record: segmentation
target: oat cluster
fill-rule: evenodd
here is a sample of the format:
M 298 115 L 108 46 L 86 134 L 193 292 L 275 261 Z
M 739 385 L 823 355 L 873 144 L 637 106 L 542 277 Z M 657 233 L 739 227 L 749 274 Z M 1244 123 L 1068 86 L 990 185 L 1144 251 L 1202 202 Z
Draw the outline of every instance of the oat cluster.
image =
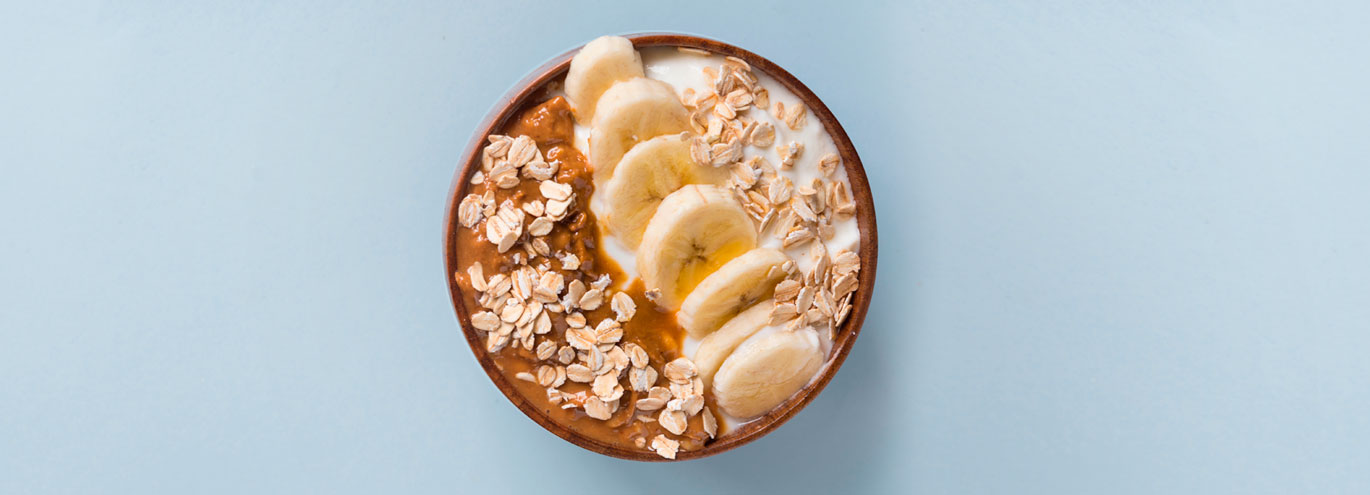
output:
M 769 324 L 785 324 L 787 329 L 793 330 L 805 326 L 827 327 L 829 339 L 836 339 L 836 330 L 851 312 L 854 292 L 857 287 L 860 264 L 859 256 L 849 250 L 841 250 L 830 257 L 823 243 L 814 242 L 811 246 L 809 254 L 814 267 L 806 273 L 795 271 L 777 285 L 774 292 L 775 306 L 771 311 Z
M 484 220 L 485 236 L 502 254 L 509 250 L 521 239 L 529 240 L 526 246 L 527 256 L 547 256 L 549 251 L 546 241 L 540 238 L 550 232 L 555 223 L 566 218 L 574 199 L 571 186 L 554 181 L 557 168 L 555 162 L 547 162 L 531 138 L 524 136 L 514 138 L 493 134 L 482 152 L 482 169 L 474 173 L 469 182 L 474 185 L 490 182 L 500 189 L 511 189 L 519 186 L 524 179 L 540 181 L 539 190 L 544 199 L 530 201 L 517 205 L 508 200 L 496 206 L 494 188 L 488 188 L 484 195 L 469 194 L 459 203 L 458 220 L 463 227 L 473 228 Z M 525 227 L 529 236 L 524 236 Z

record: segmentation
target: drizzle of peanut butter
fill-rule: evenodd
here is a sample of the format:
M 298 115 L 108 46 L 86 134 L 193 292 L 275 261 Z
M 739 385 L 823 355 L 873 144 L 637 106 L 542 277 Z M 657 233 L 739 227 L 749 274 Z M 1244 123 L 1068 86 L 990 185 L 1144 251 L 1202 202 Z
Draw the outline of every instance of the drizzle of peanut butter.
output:
M 591 170 L 585 158 L 573 145 L 574 120 L 571 108 L 564 98 L 558 96 L 525 109 L 499 133 L 514 137 L 522 135 L 532 138 L 545 154 L 547 161 L 558 165 L 556 181 L 572 185 L 577 200 L 564 221 L 558 222 L 544 238 L 552 253 L 569 252 L 581 259 L 579 270 L 561 270 L 561 261 L 539 257 L 529 262 L 532 266 L 546 262 L 569 280 L 579 277 L 586 284 L 607 273 L 617 286 L 628 279 L 613 259 L 599 249 L 602 238 L 588 203 L 594 189 Z M 709 440 L 702 427 L 702 415 L 693 416 L 684 435 L 672 435 L 656 422 L 641 422 L 633 419 L 636 399 L 645 398 L 645 393 L 636 392 L 624 381 L 625 394 L 619 400 L 619 408 L 606 422 L 590 418 L 580 409 L 564 409 L 550 402 L 543 386 L 514 377 L 521 372 L 535 373 L 540 364 L 558 364 L 538 361 L 534 352 L 509 346 L 491 355 L 495 364 L 523 397 L 557 423 L 603 442 L 630 450 L 647 450 L 638 441 L 649 446 L 653 437 L 661 433 L 679 440 L 681 451 L 699 449 Z M 624 290 L 638 306 L 634 318 L 623 324 L 624 336 L 620 344 L 632 342 L 646 350 L 652 366 L 659 372 L 664 364 L 680 356 L 685 333 L 676 322 L 673 314 L 660 309 L 645 298 L 643 283 L 637 281 Z M 456 254 L 460 270 L 455 276 L 468 308 L 479 308 L 477 296 L 464 270 L 474 262 L 481 261 L 486 276 L 513 271 L 510 253 L 501 254 L 485 237 L 483 229 L 462 229 L 457 231 Z M 539 197 L 538 181 L 525 179 L 515 188 L 501 189 L 488 182 L 469 186 L 468 193 L 480 195 L 493 189 L 497 205 L 508 198 L 520 205 L 525 197 Z M 594 311 L 581 311 L 592 325 L 615 316 L 607 302 Z M 551 338 L 560 346 L 565 344 L 566 324 L 562 318 L 553 318 L 553 331 L 539 338 Z M 589 390 L 589 385 L 568 381 L 560 389 L 570 394 Z M 668 386 L 663 376 L 655 385 Z M 659 411 L 652 411 L 650 417 L 655 418 Z
M 548 147 L 559 144 L 572 144 L 574 134 L 574 123 L 572 110 L 565 97 L 557 96 L 525 111 L 503 133 L 510 136 L 525 135 L 532 139 L 542 147 Z

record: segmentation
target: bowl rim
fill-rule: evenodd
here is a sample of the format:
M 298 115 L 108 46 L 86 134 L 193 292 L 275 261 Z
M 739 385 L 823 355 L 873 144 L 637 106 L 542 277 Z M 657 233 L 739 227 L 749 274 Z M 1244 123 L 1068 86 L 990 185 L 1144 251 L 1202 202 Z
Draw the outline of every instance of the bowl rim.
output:
M 836 334 L 831 351 L 819 376 L 790 398 L 764 415 L 698 450 L 678 452 L 676 459 L 666 459 L 648 450 L 629 450 L 602 442 L 556 422 L 544 414 L 511 384 L 487 353 L 482 339 L 470 324 L 470 316 L 453 273 L 458 273 L 456 240 L 458 206 L 467 189 L 468 179 L 480 164 L 479 153 L 488 135 L 503 126 L 550 82 L 565 75 L 571 59 L 584 45 L 578 46 L 551 59 L 520 80 L 495 104 L 475 130 L 463 154 L 449 190 L 443 233 L 443 249 L 448 289 L 457 318 L 474 356 L 496 387 L 525 415 L 551 433 L 573 444 L 597 453 L 623 459 L 651 462 L 683 461 L 716 455 L 755 441 L 784 424 L 817 397 L 841 367 L 859 334 L 870 303 L 875 281 L 878 250 L 875 208 L 866 174 L 853 144 L 840 123 L 820 98 L 794 76 L 770 60 L 738 46 L 702 36 L 665 32 L 623 34 L 637 49 L 668 46 L 702 49 L 715 54 L 740 58 L 786 87 L 808 107 L 811 116 L 822 124 L 836 145 L 850 184 L 857 211 L 856 218 L 861 236 L 858 252 L 862 264 L 851 312 Z

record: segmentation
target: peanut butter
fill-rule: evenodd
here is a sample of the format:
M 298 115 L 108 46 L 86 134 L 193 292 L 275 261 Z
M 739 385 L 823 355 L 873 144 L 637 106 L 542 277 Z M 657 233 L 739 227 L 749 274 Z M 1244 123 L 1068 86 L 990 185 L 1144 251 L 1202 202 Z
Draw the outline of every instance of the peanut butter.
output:
M 529 265 L 547 264 L 569 281 L 578 279 L 587 284 L 606 274 L 615 282 L 628 280 L 619 266 L 598 248 L 602 241 L 599 228 L 587 203 L 593 192 L 592 172 L 584 156 L 571 145 L 574 123 L 570 106 L 563 97 L 554 97 L 525 109 L 499 132 L 511 137 L 526 136 L 534 141 L 550 163 L 557 165 L 556 182 L 571 184 L 576 197 L 585 199 L 573 204 L 565 219 L 555 224 L 544 238 L 551 253 L 565 252 L 574 255 L 581 263 L 574 269 L 565 269 L 561 260 L 546 256 L 536 256 L 522 263 Z M 563 408 L 549 400 L 545 387 L 536 382 L 517 378 L 521 374 L 534 375 L 541 363 L 534 351 L 515 346 L 508 346 L 490 355 L 496 365 L 523 397 L 558 424 L 620 448 L 641 450 L 656 436 L 667 432 L 659 423 L 634 420 L 636 400 L 647 397 L 645 393 L 626 389 L 617 411 L 606 422 L 591 418 L 580 408 Z M 638 281 L 623 290 L 636 304 L 636 316 L 623 323 L 623 342 L 639 345 L 654 363 L 666 363 L 680 357 L 685 334 L 672 315 L 659 309 L 645 297 L 642 283 Z M 518 268 L 508 253 L 500 253 L 480 229 L 457 229 L 455 247 L 458 266 L 465 267 L 480 262 L 486 275 L 509 273 Z M 497 204 L 508 199 L 519 205 L 528 197 L 538 197 L 539 180 L 524 180 L 513 188 L 503 189 L 488 181 L 468 186 L 468 194 L 482 195 L 492 191 Z M 697 450 L 710 438 L 701 429 L 702 416 L 697 415 L 689 419 L 690 424 L 685 435 L 679 437 L 681 450 Z M 457 271 L 455 277 L 468 308 L 479 308 L 478 295 L 467 272 Z M 552 318 L 552 331 L 543 337 L 565 347 L 568 326 L 562 318 Z M 606 302 L 594 310 L 582 311 L 591 322 L 615 316 Z M 590 384 L 567 381 L 560 389 L 570 394 L 585 391 L 589 395 Z

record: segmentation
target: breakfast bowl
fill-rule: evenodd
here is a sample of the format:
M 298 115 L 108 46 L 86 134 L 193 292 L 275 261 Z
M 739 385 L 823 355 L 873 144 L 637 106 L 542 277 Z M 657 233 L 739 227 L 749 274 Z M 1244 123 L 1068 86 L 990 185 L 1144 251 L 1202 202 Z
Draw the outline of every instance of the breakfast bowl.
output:
M 460 325 L 479 364 L 499 390 L 530 419 L 564 440 L 603 455 L 642 461 L 693 460 L 737 448 L 778 428 L 815 398 L 837 372 L 857 339 L 874 287 L 878 246 L 873 198 L 858 154 L 831 110 L 793 75 L 761 56 L 724 42 L 690 35 L 651 33 L 602 37 L 552 59 L 516 85 L 477 127 L 453 180 L 444 227 L 444 254 L 451 298 Z

